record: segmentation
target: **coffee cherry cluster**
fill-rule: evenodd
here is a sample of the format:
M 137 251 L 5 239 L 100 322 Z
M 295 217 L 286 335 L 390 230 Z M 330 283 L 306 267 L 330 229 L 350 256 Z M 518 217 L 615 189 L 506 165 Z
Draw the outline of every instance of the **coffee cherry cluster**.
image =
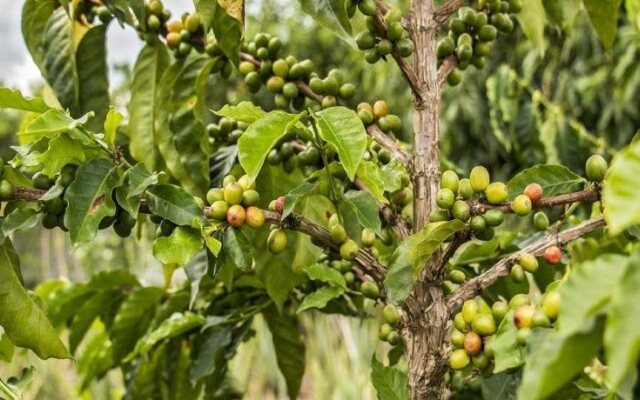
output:
M 220 56 L 221 52 L 213 40 L 208 41 L 204 39 L 205 35 L 204 28 L 197 13 L 190 14 L 185 12 L 179 20 L 166 21 L 164 27 L 160 33 L 163 34 L 166 28 L 166 35 L 165 39 L 168 47 L 173 50 L 176 58 L 186 58 L 194 47 L 200 54 L 206 50 L 208 55 L 215 56 Z M 149 18 L 147 28 L 153 32 L 150 19 L 156 15 L 151 15 Z M 159 26 L 155 31 L 159 30 L 162 23 L 159 19 L 158 22 L 153 24 L 153 27 Z
M 1 157 L 0 160 L 0 201 L 4 201 L 8 200 L 13 196 L 14 192 L 14 188 L 12 184 L 8 181 L 4 179 L 5 169 L 5 164 Z
M 389 108 L 387 103 L 383 100 L 378 100 L 372 105 L 365 102 L 358 104 L 357 109 L 357 115 L 362 120 L 363 124 L 367 126 L 376 123 L 381 130 L 386 133 L 391 135 L 399 133 L 402 127 L 402 122 L 399 116 L 389 113 Z
M 47 191 L 57 182 L 61 185 L 63 189 L 59 196 L 45 201 L 40 202 L 41 209 L 43 213 L 42 226 L 47 229 L 53 229 L 59 226 L 62 230 L 67 231 L 67 229 L 64 225 L 64 215 L 67 206 L 63 198 L 66 188 L 72 183 L 75 178 L 77 167 L 75 164 L 66 164 L 59 173 L 52 177 L 50 177 L 41 172 L 35 173 L 31 178 L 34 188 Z
M 340 245 L 339 254 L 345 260 L 351 261 L 354 260 L 360 250 L 357 242 L 349 238 L 344 226 L 340 223 L 340 218 L 338 214 L 333 214 L 329 220 L 328 228 L 332 240 Z
M 106 24 L 110 22 L 112 18 L 112 14 L 108 7 L 104 5 L 102 1 L 90 0 L 81 0 L 74 5 L 74 16 L 75 20 L 81 23 L 88 24 L 92 24 L 96 17 L 103 23 Z
M 212 146 L 217 145 L 215 146 L 222 145 L 222 146 L 235 144 L 242 135 L 248 126 L 248 124 L 230 119 L 231 118 L 221 117 L 217 123 L 209 123 L 206 128 L 209 136 L 209 141 Z
M 391 304 L 386 304 L 382 310 L 382 315 L 384 323 L 380 326 L 379 331 L 379 339 L 383 341 L 388 342 L 390 345 L 395 346 L 401 343 L 401 338 L 399 333 L 397 329 L 397 326 L 401 319 L 400 313 L 397 307 Z
M 282 165 L 283 170 L 287 173 L 292 173 L 298 167 L 302 170 L 305 176 L 308 176 L 316 170 L 323 167 L 323 162 L 320 151 L 311 141 L 304 144 L 299 139 L 288 140 L 285 138 L 268 153 L 267 162 L 271 165 L 275 166 Z M 334 160 L 337 154 L 331 148 L 326 148 L 326 155 L 328 160 Z
M 372 64 L 394 53 L 403 58 L 408 57 L 412 54 L 414 50 L 412 41 L 408 37 L 407 33 L 401 24 L 402 12 L 396 8 L 392 8 L 387 11 L 384 16 L 384 26 L 378 23 L 374 17 L 376 10 L 375 2 L 366 0 L 357 4 L 363 14 L 368 15 L 365 19 L 367 30 L 359 33 L 356 37 L 356 43 L 359 49 L 365 51 L 365 60 Z
M 462 7 L 459 11 L 457 16 L 449 19 L 449 34 L 438 42 L 436 51 L 438 59 L 442 61 L 449 56 L 456 56 L 457 66 L 447 77 L 447 82 L 452 86 L 458 85 L 462 79 L 462 72 L 471 64 L 480 70 L 485 64 L 485 57 L 490 53 L 492 42 L 496 39 L 499 32 L 508 33 L 513 32 L 514 24 L 512 18 L 508 13 L 517 13 L 521 10 L 522 0 L 512 0 L 506 1 L 496 0 L 476 1 L 475 7 Z
M 258 33 L 253 40 L 243 44 L 242 50 L 255 58 L 241 62 L 238 69 L 248 87 L 251 92 L 258 92 L 264 84 L 268 91 L 274 94 L 274 100 L 277 107 L 283 109 L 289 108 L 298 111 L 313 104 L 300 89 L 300 84 L 306 84 L 316 95 L 323 96 L 321 106 L 325 108 L 334 106 L 338 104 L 338 99 L 349 100 L 355 95 L 355 85 L 345 82 L 342 73 L 336 69 L 332 70 L 323 80 L 315 71 L 315 65 L 311 60 L 307 59 L 300 61 L 291 55 L 282 58 L 278 56 L 282 48 L 282 43 L 279 38 L 263 33 Z
M 229 175 L 224 178 L 222 188 L 213 188 L 208 191 L 206 199 L 210 206 L 206 215 L 215 221 L 224 222 L 235 228 L 239 228 L 245 224 L 253 228 L 258 228 L 265 224 L 265 216 L 262 210 L 256 206 L 260 199 L 260 195 L 255 189 L 255 181 L 245 174 L 237 180 L 234 175 Z

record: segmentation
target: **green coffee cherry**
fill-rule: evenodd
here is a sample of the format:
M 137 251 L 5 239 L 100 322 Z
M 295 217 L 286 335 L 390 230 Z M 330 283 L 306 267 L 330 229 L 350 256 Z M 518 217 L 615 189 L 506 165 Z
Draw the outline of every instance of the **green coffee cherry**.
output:
M 387 324 L 382 324 L 379 329 L 379 339 L 385 341 L 387 341 L 389 334 L 393 331 L 393 327 L 391 325 Z
M 251 189 L 243 192 L 243 199 L 242 204 L 245 206 L 253 206 L 257 204 L 260 198 L 259 193 L 255 190 Z
M 524 281 L 525 279 L 524 270 L 521 265 L 517 264 L 514 264 L 511 269 L 510 274 L 511 279 L 516 283 L 520 283 Z
M 532 273 L 536 272 L 538 268 L 538 262 L 537 258 L 533 255 L 529 253 L 523 253 L 520 257 L 518 263 L 526 271 Z
M 289 70 L 289 66 L 287 62 L 283 59 L 277 59 L 272 65 L 272 70 L 275 75 L 284 78 L 286 78 L 288 74 Z
M 340 244 L 345 242 L 348 238 L 346 231 L 343 225 L 336 223 L 337 224 L 330 225 L 329 229 L 332 240 Z
M 476 315 L 478 311 L 478 305 L 476 301 L 472 299 L 464 302 L 462 308 L 462 312 L 461 310 L 463 320 L 468 324 L 472 322 Z
M 550 320 L 544 312 L 540 310 L 536 310 L 532 318 L 532 327 L 549 327 L 551 324 Z
M 455 370 L 460 370 L 465 368 L 470 363 L 470 359 L 468 355 L 464 349 L 457 349 L 452 352 L 449 361 L 451 368 Z
M 210 213 L 211 217 L 217 220 L 225 220 L 229 207 L 227 203 L 223 200 L 217 200 L 212 203 L 210 209 Z
M 358 8 L 363 14 L 367 16 L 371 16 L 375 15 L 376 9 L 376 5 L 374 0 L 363 0 L 358 3 Z
M 451 334 L 450 339 L 451 342 L 453 346 L 457 348 L 461 348 L 464 346 L 465 334 L 459 331 L 454 329 Z
M 359 247 L 357 243 L 351 239 L 347 239 L 340 247 L 340 255 L 343 259 L 348 260 L 354 260 L 357 255 L 359 251 Z
M 593 155 L 587 160 L 585 168 L 587 178 L 591 181 L 597 182 L 601 182 L 604 178 L 608 167 L 607 161 L 603 157 L 599 155 Z
M 502 320 L 506 314 L 509 310 L 509 306 L 506 302 L 502 301 L 496 301 L 492 306 L 491 310 L 493 318 L 498 322 L 502 321 Z
M 494 26 L 490 25 L 484 25 L 478 32 L 478 36 L 481 41 L 486 42 L 492 41 L 496 39 L 497 35 L 497 30 Z
M 357 35 L 355 39 L 357 45 L 360 50 L 367 50 L 373 48 L 376 44 L 376 37 L 372 32 L 368 31 L 363 31 Z
M 456 329 L 462 332 L 467 332 L 469 327 L 463 316 L 462 312 L 458 312 L 454 317 L 454 325 Z
M 477 234 L 483 233 L 487 226 L 487 224 L 483 216 L 475 216 L 471 218 L 470 223 L 470 227 L 473 232 Z
M 504 183 L 500 182 L 493 182 L 488 185 L 485 190 L 485 195 L 489 203 L 494 205 L 499 204 L 507 200 L 508 196 L 508 191 L 507 187 Z
M 52 185 L 53 187 L 53 182 L 51 178 L 43 173 L 42 172 L 38 172 L 32 177 L 32 181 L 35 188 L 38 189 L 43 190 L 47 190 L 51 188 Z
M 401 316 L 396 306 L 395 306 L 391 304 L 387 304 L 383 309 L 382 314 L 384 319 L 388 324 L 393 325 L 397 324 L 400 320 Z
M 494 334 L 496 332 L 497 328 L 495 321 L 492 316 L 493 315 L 482 313 L 477 313 L 473 319 L 471 324 L 473 331 L 482 336 L 486 336 Z
M 454 40 L 450 36 L 446 36 L 439 41 L 437 45 L 436 51 L 438 59 L 443 59 L 449 56 L 453 53 L 455 46 Z
M 346 83 L 339 87 L 339 96 L 344 99 L 350 99 L 354 97 L 356 90 L 355 86 L 350 83 Z
M 9 182 L 5 180 L 1 180 L 3 181 L 0 181 L 0 201 L 4 201 L 8 200 L 12 197 L 14 193 L 14 189 L 13 185 Z
M 517 196 L 512 203 L 512 207 L 515 214 L 519 216 L 525 216 L 531 213 L 532 204 L 531 200 L 527 195 L 522 194 Z
M 544 231 L 548 229 L 550 223 L 548 218 L 545 212 L 542 211 L 536 212 L 533 217 L 533 221 L 534 225 L 537 230 Z
M 449 220 L 449 216 L 446 210 L 437 209 L 437 210 L 432 211 L 429 217 L 429 221 L 432 222 L 436 222 L 447 221 Z
M 364 228 L 362 231 L 361 237 L 361 241 L 364 246 L 369 247 L 373 246 L 373 245 L 375 241 L 376 235 L 374 230 L 370 228 Z
M 436 204 L 440 207 L 444 209 L 448 209 L 452 207 L 455 201 L 455 194 L 451 190 L 446 188 L 442 188 L 437 192 L 436 197 Z
M 412 55 L 414 51 L 414 46 L 412 40 L 408 38 L 403 38 L 394 43 L 394 49 L 400 57 L 404 58 L 408 57 Z
M 471 181 L 467 178 L 462 178 L 464 179 L 459 180 L 458 187 L 458 195 L 464 200 L 469 200 L 473 197 L 474 191 L 471 185 Z
M 283 252 L 286 248 L 288 239 L 285 231 L 279 228 L 271 231 L 268 237 L 267 242 L 270 253 L 277 254 Z
M 488 356 L 484 353 L 481 353 L 477 355 L 472 357 L 471 361 L 474 366 L 480 369 L 484 369 L 488 367 L 489 366 L 491 361 L 490 360 Z
M 464 222 L 468 221 L 470 217 L 470 208 L 467 202 L 462 200 L 456 200 L 451 208 L 451 213 L 454 218 Z
M 532 331 L 531 328 L 526 327 L 518 330 L 516 334 L 516 340 L 519 345 L 524 346 L 528 343 L 528 339 Z
M 481 166 L 476 166 L 471 170 L 470 177 L 471 185 L 472 189 L 476 192 L 482 192 L 489 186 L 490 182 L 490 177 L 489 173 L 487 169 Z
M 225 185 L 224 190 L 224 200 L 230 205 L 236 205 L 241 204 L 244 198 L 243 193 L 243 188 L 236 182 L 232 182 L 227 185 Z
M 484 214 L 484 218 L 488 226 L 492 226 L 493 227 L 498 226 L 502 224 L 504 220 L 504 214 L 499 209 L 495 208 L 489 210 Z
M 363 282 L 360 289 L 363 296 L 369 298 L 373 299 L 377 299 L 379 296 L 379 290 L 378 286 L 375 282 L 367 280 Z
M 458 191 L 459 185 L 459 180 L 458 176 L 455 172 L 451 170 L 446 170 L 442 175 L 441 183 L 441 187 L 451 190 L 454 193 Z

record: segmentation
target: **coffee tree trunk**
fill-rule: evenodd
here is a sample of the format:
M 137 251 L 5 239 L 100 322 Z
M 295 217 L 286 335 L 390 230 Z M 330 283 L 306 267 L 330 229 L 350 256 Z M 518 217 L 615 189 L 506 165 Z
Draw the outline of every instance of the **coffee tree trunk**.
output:
M 417 81 L 415 85 L 413 100 L 413 136 L 415 148 L 413 162 L 414 206 L 415 231 L 419 230 L 428 223 L 428 217 L 434 205 L 439 183 L 439 133 L 440 91 L 436 53 L 437 25 L 433 17 L 435 8 L 432 0 L 414 0 L 411 7 L 411 28 L 415 45 L 414 67 Z M 440 399 L 445 397 L 444 376 L 447 370 L 446 334 L 449 315 L 443 293 L 444 269 L 441 265 L 443 254 L 437 253 L 426 263 L 421 277 L 417 280 L 414 293 L 406 302 L 407 321 L 404 336 L 409 367 L 409 385 L 412 400 L 423 399 Z

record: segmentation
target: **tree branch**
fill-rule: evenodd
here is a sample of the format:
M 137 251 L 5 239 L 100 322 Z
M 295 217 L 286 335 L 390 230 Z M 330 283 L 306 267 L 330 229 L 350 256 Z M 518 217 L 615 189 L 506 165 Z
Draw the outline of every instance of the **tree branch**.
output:
M 335 251 L 339 251 L 340 245 L 332 240 L 329 231 L 323 227 L 312 222 L 302 216 L 295 214 L 291 214 L 282 221 L 280 213 L 264 210 L 267 223 L 278 225 L 285 229 L 294 230 L 308 235 L 323 243 L 327 247 Z M 378 282 L 382 282 L 386 273 L 385 267 L 381 265 L 369 251 L 361 248 L 355 260 L 363 269 L 367 273 L 373 277 Z
M 295 230 L 306 234 L 320 241 L 327 247 L 335 251 L 339 251 L 340 245 L 332 240 L 330 234 L 324 227 L 320 226 L 297 214 L 291 214 L 283 220 L 281 220 L 281 214 L 263 209 L 267 223 L 278 225 L 286 229 Z M 362 267 L 365 272 L 369 274 L 378 282 L 382 282 L 386 273 L 385 267 L 381 265 L 371 253 L 365 249 L 360 249 L 355 261 Z M 39 189 L 22 188 L 16 188 L 10 200 L 27 201 L 37 201 L 47 192 Z M 139 207 L 140 212 L 145 213 L 151 213 L 145 201 L 142 200 Z M 204 215 L 210 218 L 210 207 L 204 207 Z
M 386 134 L 375 124 L 372 124 L 367 127 L 367 133 L 381 146 L 389 151 L 394 159 L 398 160 L 407 170 L 410 174 L 412 170 L 412 162 L 411 155 L 400 147 L 395 141 Z
M 448 297 L 447 302 L 448 307 L 451 314 L 457 312 L 465 300 L 471 299 L 492 285 L 501 277 L 508 275 L 512 266 L 519 258 L 524 253 L 530 253 L 536 255 L 541 255 L 545 249 L 551 246 L 556 245 L 560 246 L 587 234 L 599 228 L 604 226 L 604 219 L 600 217 L 586 221 L 581 224 L 557 233 L 549 233 L 541 240 L 523 249 L 504 258 L 483 273 L 463 284 Z
M 438 70 L 438 79 L 439 87 L 442 89 L 447 80 L 448 75 L 450 74 L 457 65 L 457 59 L 453 54 L 445 59 L 443 61 Z
M 414 70 L 407 60 L 398 55 L 394 50 L 391 54 L 400 69 L 405 79 L 409 85 L 415 97 L 422 97 L 422 92 L 418 83 L 418 79 Z M 377 29 L 382 36 L 387 37 L 388 26 L 384 19 L 384 9 L 378 0 L 376 13 L 374 17 L 375 24 Z
M 565 194 L 548 198 L 544 198 L 533 204 L 533 209 L 538 209 L 551 207 L 585 201 L 594 201 L 599 200 L 600 196 L 599 190 L 595 186 L 581 191 Z M 514 213 L 510 203 L 505 203 L 498 205 L 491 205 L 485 202 L 477 200 L 473 200 L 469 202 L 472 215 L 481 215 L 491 209 L 498 209 L 504 213 Z
M 449 0 L 436 10 L 433 17 L 436 24 L 439 25 L 443 24 L 448 18 L 460 8 L 464 5 L 464 0 Z

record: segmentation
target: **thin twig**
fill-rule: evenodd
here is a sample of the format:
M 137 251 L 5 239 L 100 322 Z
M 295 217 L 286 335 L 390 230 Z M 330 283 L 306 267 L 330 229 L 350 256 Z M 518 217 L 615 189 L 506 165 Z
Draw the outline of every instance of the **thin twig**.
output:
M 458 311 L 464 301 L 472 298 L 491 286 L 499 279 L 504 276 L 508 275 L 512 266 L 520 257 L 524 253 L 530 253 L 534 255 L 541 255 L 547 247 L 556 245 L 560 246 L 574 240 L 598 229 L 604 226 L 604 219 L 601 217 L 586 221 L 579 225 L 556 233 L 551 232 L 539 241 L 509 256 L 504 258 L 487 270 L 478 276 L 464 283 L 448 297 L 447 303 L 450 313 L 454 313 Z
M 441 25 L 454 13 L 464 5 L 464 0 L 449 0 L 435 11 L 433 18 L 437 25 Z
M 581 191 L 559 195 L 552 197 L 544 198 L 533 204 L 534 209 L 548 208 L 551 207 L 585 201 L 594 201 L 599 199 L 600 195 L 598 190 L 595 186 Z M 480 215 L 485 213 L 491 209 L 498 209 L 504 213 L 513 213 L 513 209 L 511 203 L 505 203 L 497 205 L 492 205 L 483 201 L 473 200 L 469 202 L 472 215 Z
M 444 59 L 438 70 L 438 79 L 439 87 L 442 89 L 447 80 L 448 75 L 452 72 L 457 65 L 457 58 L 453 55 L 452 55 Z

